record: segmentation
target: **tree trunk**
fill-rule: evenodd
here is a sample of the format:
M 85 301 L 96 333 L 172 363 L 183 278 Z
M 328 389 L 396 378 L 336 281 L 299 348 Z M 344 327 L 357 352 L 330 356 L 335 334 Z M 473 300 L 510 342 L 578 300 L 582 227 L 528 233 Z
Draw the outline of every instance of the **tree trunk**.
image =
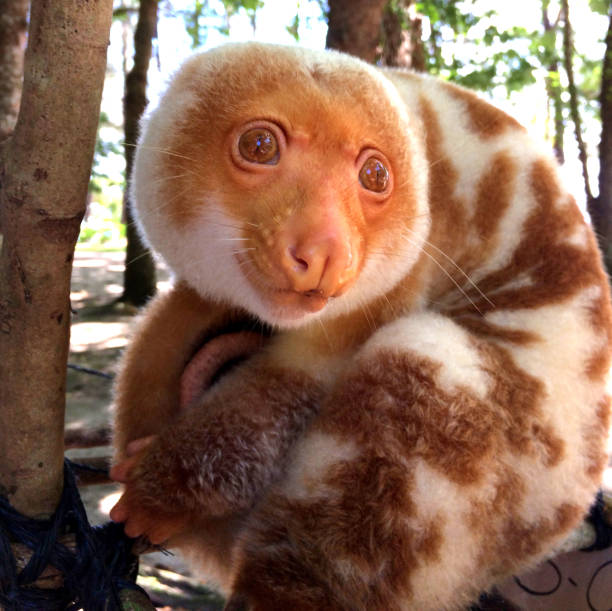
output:
M 568 80 L 568 89 L 570 114 L 574 127 L 574 131 L 579 153 L 579 158 L 582 168 L 583 177 L 587 203 L 593 200 L 588 173 L 586 144 L 584 142 L 582 134 L 582 126 L 579 109 L 578 92 L 575 83 L 573 67 L 573 58 L 574 50 L 568 0 L 561 0 L 561 6 L 564 20 L 563 29 L 564 65 Z
M 83 2 L 78 0 L 32 0 L 21 109 L 14 134 L 4 142 L 0 154 L 0 215 L 3 234 L 0 258 L 0 488 L 17 510 L 32 517 L 49 516 L 55 509 L 62 487 L 65 386 L 70 318 L 69 295 L 73 251 L 84 212 L 99 115 L 112 10 L 112 0 Z
M 424 47 L 422 41 L 422 19 L 418 17 L 410 18 L 409 10 L 413 0 L 402 0 L 395 2 L 389 1 L 383 11 L 383 16 L 381 26 L 382 42 L 381 59 L 382 65 L 409 68 L 423 73 L 426 67 Z
M 13 131 L 18 116 L 22 87 L 24 52 L 25 46 L 29 0 L 0 0 L 0 141 L 6 139 Z
M 597 198 L 591 199 L 588 203 L 588 209 L 604 256 L 604 260 L 609 275 L 612 275 L 612 6 L 609 17 L 609 26 L 606 37 L 606 49 L 603 63 L 600 101 L 602 128 L 599 150 L 600 169 L 599 174 L 599 194 Z
M 156 280 L 155 263 L 149 250 L 142 242 L 134 224 L 129 193 L 129 185 L 132 171 L 135 148 L 138 137 L 138 124 L 147 104 L 146 92 L 148 68 L 152 53 L 152 40 L 156 36 L 158 0 L 141 0 L 138 19 L 134 37 L 135 48 L 133 69 L 126 75 L 124 106 L 125 151 L 126 167 L 126 186 L 124 202 L 127 242 L 124 278 L 124 290 L 121 300 L 136 306 L 144 305 L 156 292 Z
M 329 0 L 329 6 L 328 29 L 326 41 L 326 47 L 342 51 L 358 57 L 370 63 L 375 61 L 380 40 L 380 31 L 382 19 L 382 12 L 387 0 Z

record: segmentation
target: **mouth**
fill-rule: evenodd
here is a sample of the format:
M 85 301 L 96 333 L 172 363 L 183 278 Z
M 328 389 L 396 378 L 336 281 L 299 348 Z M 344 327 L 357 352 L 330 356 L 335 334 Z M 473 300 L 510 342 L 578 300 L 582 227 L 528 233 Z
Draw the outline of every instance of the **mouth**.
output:
M 316 289 L 300 292 L 287 287 L 283 278 L 279 278 L 275 283 L 273 278 L 262 278 L 263 274 L 259 271 L 250 259 L 237 254 L 235 256 L 239 266 L 244 270 L 244 276 L 246 280 L 275 314 L 281 319 L 297 320 L 308 314 L 319 312 L 326 306 L 332 297 L 324 295 L 323 291 Z
M 272 300 L 278 308 L 279 306 L 286 310 L 304 314 L 317 312 L 323 309 L 329 301 L 328 297 L 324 296 L 322 292 L 314 289 L 306 292 L 299 292 L 287 289 L 270 289 L 269 292 L 272 296 Z

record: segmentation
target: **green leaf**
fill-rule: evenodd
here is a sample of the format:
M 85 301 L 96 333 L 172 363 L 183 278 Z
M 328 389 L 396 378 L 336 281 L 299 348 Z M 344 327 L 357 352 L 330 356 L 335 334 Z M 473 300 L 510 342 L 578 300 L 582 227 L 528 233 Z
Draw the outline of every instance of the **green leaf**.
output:
M 286 26 L 287 32 L 294 38 L 296 42 L 299 42 L 299 25 L 300 23 L 298 14 L 296 14 L 290 26 Z
M 610 8 L 610 0 L 589 0 L 589 5 L 592 11 L 604 15 L 608 15 Z

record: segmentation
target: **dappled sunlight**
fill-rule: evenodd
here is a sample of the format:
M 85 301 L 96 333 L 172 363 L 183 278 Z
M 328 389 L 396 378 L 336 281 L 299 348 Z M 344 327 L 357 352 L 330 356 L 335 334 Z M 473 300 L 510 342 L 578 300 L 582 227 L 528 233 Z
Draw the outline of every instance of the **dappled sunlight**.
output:
M 71 430 L 75 430 L 82 429 L 90 425 L 90 424 L 89 420 L 82 419 L 72 420 L 71 422 L 66 424 L 65 429 L 66 431 Z
M 123 288 L 121 285 L 114 283 L 110 284 L 106 284 L 104 288 L 105 292 L 115 296 L 123 294 Z
M 123 264 L 117 264 L 119 263 L 115 264 L 108 265 L 108 270 L 112 272 L 124 272 L 125 270 L 125 265 Z
M 119 348 L 124 347 L 127 343 L 127 335 L 129 328 L 129 322 L 84 322 L 73 324 L 71 328 L 71 338 L 70 347 L 73 352 L 80 352 L 113 348 Z
M 74 302 L 77 301 L 83 301 L 91 297 L 91 295 L 89 291 L 83 290 L 79 290 L 77 291 L 72 291 L 70 294 L 70 300 Z
M 105 515 L 108 515 L 113 506 L 117 503 L 121 495 L 121 491 L 117 491 L 101 498 L 99 501 L 98 506 L 99 511 Z
M 604 473 L 603 482 L 603 488 L 612 493 L 612 467 L 608 467 L 605 471 Z
M 89 267 L 87 268 L 96 267 L 107 267 L 108 263 L 107 259 L 103 257 L 88 256 L 86 257 L 75 257 L 73 263 L 73 267 Z

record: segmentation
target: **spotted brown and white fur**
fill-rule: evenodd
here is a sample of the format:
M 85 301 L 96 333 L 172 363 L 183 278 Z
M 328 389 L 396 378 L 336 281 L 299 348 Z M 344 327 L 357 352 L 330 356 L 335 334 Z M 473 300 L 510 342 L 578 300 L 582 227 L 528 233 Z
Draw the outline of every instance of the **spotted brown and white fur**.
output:
M 593 234 L 561 182 L 555 162 L 513 119 L 465 90 L 425 76 L 374 68 L 342 54 L 252 44 L 228 46 L 190 58 L 174 78 L 158 107 L 145 121 L 133 179 L 137 215 L 145 237 L 176 273 L 176 286 L 151 304 L 127 353 L 117 387 L 115 477 L 127 484 L 113 517 L 126 523 L 126 532 L 182 547 L 207 576 L 214 575 L 231 597 L 230 607 L 263 610 L 439 610 L 460 608 L 495 583 L 549 554 L 579 522 L 592 501 L 605 465 L 609 410 L 605 387 L 610 355 L 610 305 L 608 287 Z M 194 408 L 180 410 L 177 399 L 184 368 L 202 342 L 230 327 L 253 324 L 265 322 L 272 334 L 260 350 L 211 385 Z M 243 156 L 240 138 L 254 126 L 267 130 L 278 143 L 277 156 L 261 164 Z M 372 190 L 359 172 L 372 155 L 388 169 L 388 181 Z

